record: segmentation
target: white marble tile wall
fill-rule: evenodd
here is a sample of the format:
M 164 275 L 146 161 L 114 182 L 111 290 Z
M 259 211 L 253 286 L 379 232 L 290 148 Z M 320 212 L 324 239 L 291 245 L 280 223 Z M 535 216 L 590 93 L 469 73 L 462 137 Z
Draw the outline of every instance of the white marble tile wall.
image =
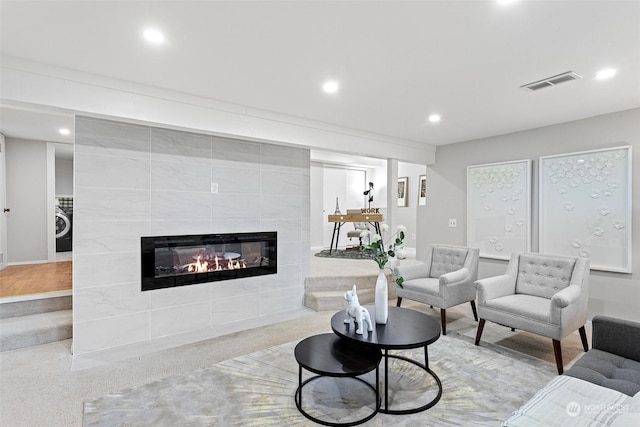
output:
M 217 137 L 83 117 L 76 119 L 74 249 L 74 355 L 82 355 L 125 345 L 171 341 L 172 337 L 204 339 L 245 321 L 247 325 L 302 307 L 303 281 L 309 270 L 308 248 L 309 244 L 309 190 L 310 168 L 309 151 L 305 149 Z M 140 236 L 242 232 L 278 231 L 278 274 L 142 292 L 140 288 Z M 211 183 L 218 183 L 218 194 L 212 194 Z

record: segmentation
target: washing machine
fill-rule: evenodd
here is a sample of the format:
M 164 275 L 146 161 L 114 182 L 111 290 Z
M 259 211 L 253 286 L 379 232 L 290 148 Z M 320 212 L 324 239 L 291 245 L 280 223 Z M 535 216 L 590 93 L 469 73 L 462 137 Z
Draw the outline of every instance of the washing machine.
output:
M 66 211 L 59 207 L 56 207 L 55 219 L 56 229 L 56 252 L 64 252 L 72 250 L 72 213 Z

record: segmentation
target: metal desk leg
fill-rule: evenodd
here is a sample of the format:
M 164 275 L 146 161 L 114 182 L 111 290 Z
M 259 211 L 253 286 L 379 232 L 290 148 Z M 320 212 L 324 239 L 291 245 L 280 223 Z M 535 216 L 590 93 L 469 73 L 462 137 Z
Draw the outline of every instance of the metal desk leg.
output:
M 334 241 L 336 235 L 336 231 L 339 230 L 338 223 L 334 223 L 334 227 L 332 237 L 330 248 L 330 254 L 332 253 Z M 336 250 L 337 248 L 337 240 L 336 242 Z
M 331 254 L 333 250 L 334 242 L 335 240 L 335 249 L 337 252 L 339 241 L 339 236 L 341 227 L 345 224 L 344 222 L 340 223 L 341 222 L 337 222 L 335 223 L 334 224 L 334 229 L 333 231 L 331 244 L 329 253 Z

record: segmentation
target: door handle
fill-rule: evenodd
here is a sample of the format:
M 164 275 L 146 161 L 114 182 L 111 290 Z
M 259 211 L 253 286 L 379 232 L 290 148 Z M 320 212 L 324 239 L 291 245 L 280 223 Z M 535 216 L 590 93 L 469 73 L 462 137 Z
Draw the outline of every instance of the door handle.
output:
M 10 209 L 8 208 L 4 208 L 3 212 L 6 213 L 10 212 Z

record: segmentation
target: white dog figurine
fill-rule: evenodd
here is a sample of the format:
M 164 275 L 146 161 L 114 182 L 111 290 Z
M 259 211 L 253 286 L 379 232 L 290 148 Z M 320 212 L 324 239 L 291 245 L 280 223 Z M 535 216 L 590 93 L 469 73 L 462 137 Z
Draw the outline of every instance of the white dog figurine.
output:
M 363 334 L 363 321 L 367 323 L 367 330 L 372 332 L 373 328 L 370 316 L 368 310 L 360 305 L 356 291 L 356 285 L 353 285 L 352 290 L 345 292 L 344 297 L 348 304 L 346 311 L 347 316 L 343 323 L 351 323 L 354 319 L 357 325 L 356 334 L 361 335 Z

